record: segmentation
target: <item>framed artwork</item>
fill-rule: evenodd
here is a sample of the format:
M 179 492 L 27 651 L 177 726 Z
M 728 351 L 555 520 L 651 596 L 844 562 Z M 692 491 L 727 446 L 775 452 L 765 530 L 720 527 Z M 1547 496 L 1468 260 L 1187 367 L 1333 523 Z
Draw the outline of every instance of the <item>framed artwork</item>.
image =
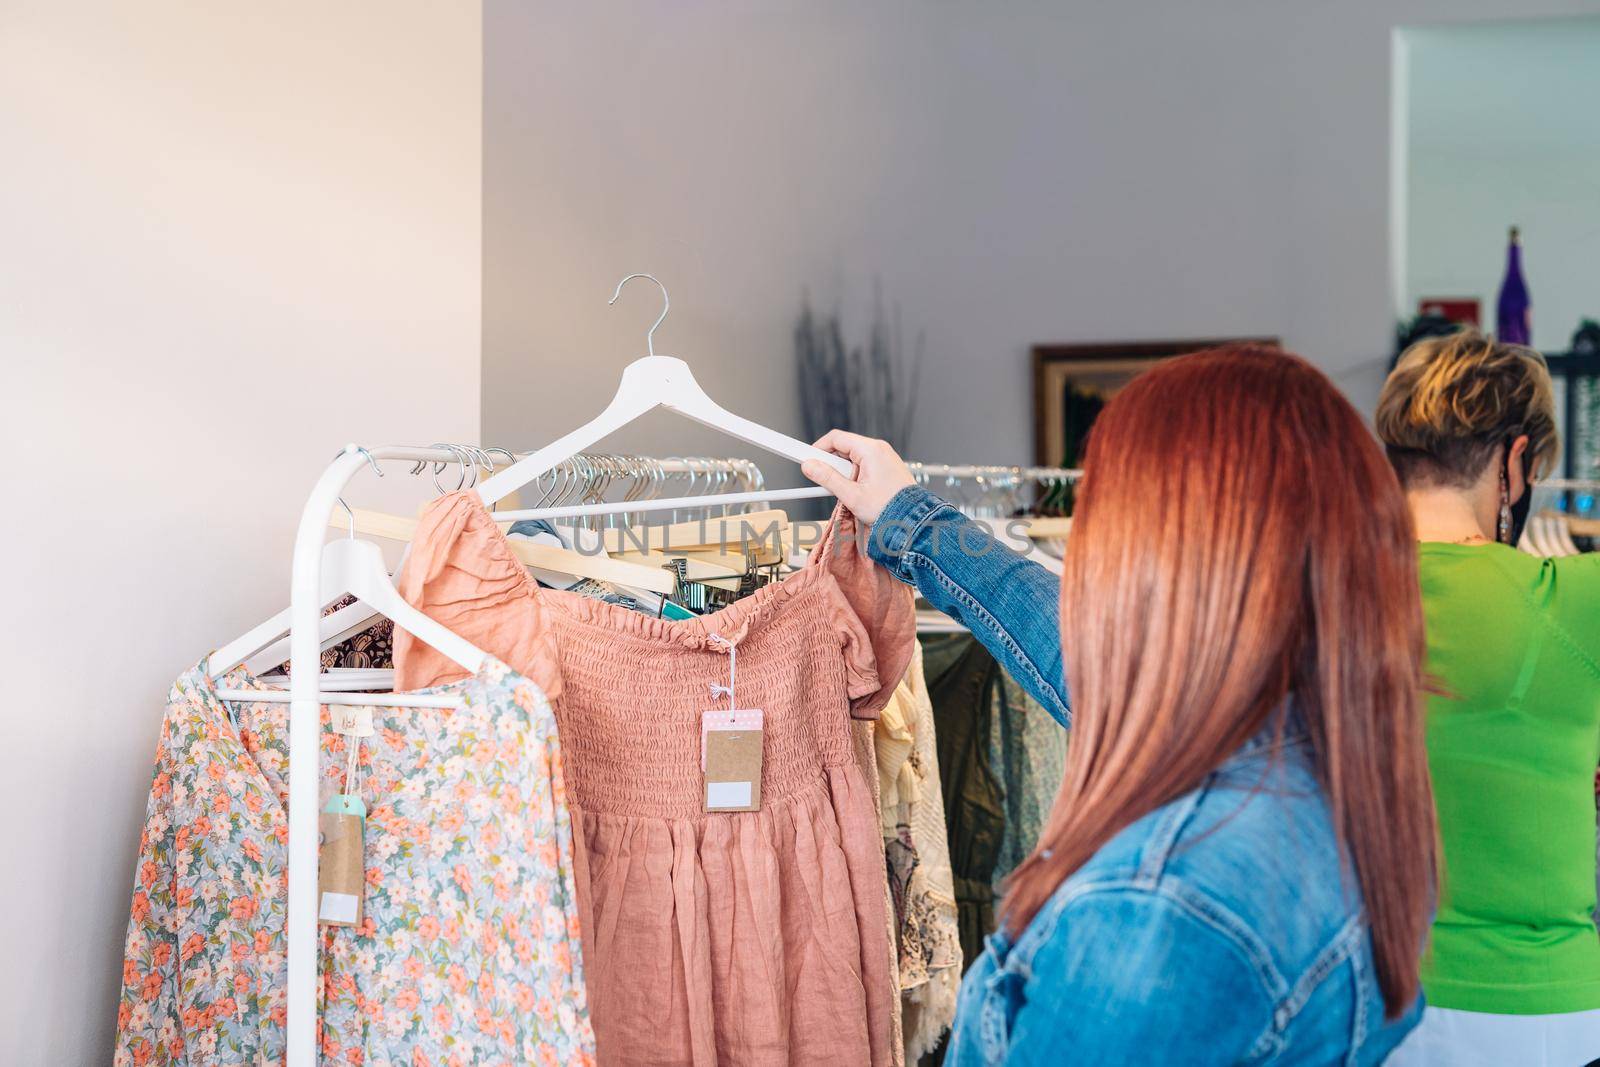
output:
M 1137 375 L 1164 360 L 1179 355 L 1227 344 L 1251 344 L 1280 347 L 1276 337 L 1243 337 L 1131 342 L 1036 344 L 1032 349 L 1035 448 L 1035 462 L 1041 466 L 1078 467 L 1085 438 L 1096 416 L 1110 398 Z

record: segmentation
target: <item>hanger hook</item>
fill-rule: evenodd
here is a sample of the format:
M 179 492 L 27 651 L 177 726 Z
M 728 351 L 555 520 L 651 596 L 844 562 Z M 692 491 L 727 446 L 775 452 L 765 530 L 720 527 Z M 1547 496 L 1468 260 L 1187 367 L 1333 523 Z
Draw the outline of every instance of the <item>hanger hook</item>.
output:
M 653 334 L 667 316 L 670 306 L 670 299 L 664 284 L 651 274 L 642 272 L 628 275 L 619 282 L 612 296 L 608 302 L 608 306 L 613 305 L 619 297 L 623 288 L 627 282 L 635 278 L 646 278 L 653 282 L 660 288 L 663 298 L 663 307 L 661 313 L 647 333 L 647 351 L 650 356 L 654 356 L 653 341 Z
M 353 450 L 364 456 L 371 468 L 379 477 L 383 477 L 383 472 L 369 450 L 364 447 L 351 445 L 342 450 L 340 454 Z M 350 539 L 354 540 L 356 535 L 353 511 L 341 495 L 336 498 L 337 502 L 347 512 L 348 522 L 348 534 Z

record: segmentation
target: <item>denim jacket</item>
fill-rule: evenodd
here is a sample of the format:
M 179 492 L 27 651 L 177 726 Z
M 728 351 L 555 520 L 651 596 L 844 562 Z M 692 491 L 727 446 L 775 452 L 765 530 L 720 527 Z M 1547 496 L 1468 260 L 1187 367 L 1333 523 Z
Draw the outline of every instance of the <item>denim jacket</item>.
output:
M 1421 997 L 1397 1020 L 1386 1020 L 1357 884 L 1343 863 L 1303 726 L 1290 711 L 1228 759 L 1194 791 L 1147 814 L 1115 836 L 1064 882 L 1021 933 L 994 932 L 964 977 L 949 1054 L 953 1064 L 1318 1064 L 1379 1064 L 1421 1017 Z M 887 505 L 871 533 L 870 555 L 962 623 L 1064 724 L 1069 719 L 1060 647 L 1058 579 L 1043 567 L 1020 558 L 931 492 L 909 486 Z

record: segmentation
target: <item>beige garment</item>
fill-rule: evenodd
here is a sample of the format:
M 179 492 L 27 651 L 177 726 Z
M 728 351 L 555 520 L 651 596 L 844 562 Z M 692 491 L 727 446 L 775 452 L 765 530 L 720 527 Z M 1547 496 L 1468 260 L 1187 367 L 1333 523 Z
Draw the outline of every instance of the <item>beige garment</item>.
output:
M 874 806 L 881 821 L 884 817 L 883 797 L 876 772 L 878 761 L 876 746 L 875 722 L 857 720 L 852 723 L 852 733 L 856 760 L 864 779 L 870 783 Z M 890 882 L 887 876 L 883 881 L 886 928 L 885 947 L 891 987 L 896 990 L 901 989 L 898 954 L 899 946 L 899 929 Z M 903 1012 L 902 996 L 894 996 L 892 1000 L 890 1032 L 892 1067 L 904 1067 Z M 884 837 L 886 870 L 888 866 L 888 838 Z
M 873 725 L 873 740 L 875 751 L 875 766 L 880 798 L 881 825 L 885 838 L 894 837 L 899 825 L 908 822 L 907 814 L 919 795 L 919 773 L 911 759 L 914 743 L 911 722 L 915 714 L 914 699 L 906 682 L 901 682 Z
M 935 1048 L 953 1022 L 963 967 L 957 910 L 939 771 L 933 711 L 923 671 L 922 652 L 918 644 L 900 690 L 908 697 L 913 750 L 908 761 L 918 773 L 917 795 L 909 814 L 909 832 L 919 858 L 907 888 L 906 920 L 901 929 L 900 978 L 903 995 L 903 1034 L 908 1064 Z
M 398 587 L 411 603 L 535 681 L 550 698 L 560 732 L 573 825 L 585 969 L 599 1062 L 606 1064 L 896 1064 L 904 1052 L 893 1039 L 897 987 L 891 976 L 884 851 L 872 789 L 876 777 L 859 764 L 850 720 L 875 718 L 916 650 L 911 593 L 866 558 L 849 514 L 840 513 L 803 570 L 713 614 L 675 623 L 619 606 L 537 587 L 473 491 L 437 499 L 424 513 Z M 737 705 L 764 711 L 760 811 L 705 813 L 700 716 L 715 705 L 711 687 L 733 682 Z M 460 673 L 457 667 L 403 632 L 395 648 L 397 688 L 425 687 Z

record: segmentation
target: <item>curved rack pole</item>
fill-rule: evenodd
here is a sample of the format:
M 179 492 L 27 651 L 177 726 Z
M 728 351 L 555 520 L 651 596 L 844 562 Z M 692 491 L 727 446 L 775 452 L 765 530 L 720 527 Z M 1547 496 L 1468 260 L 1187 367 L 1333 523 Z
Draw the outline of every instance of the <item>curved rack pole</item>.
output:
M 349 444 L 322 472 L 303 509 L 294 544 L 291 580 L 289 758 L 289 812 L 287 932 L 287 1067 L 316 1067 L 317 917 L 317 886 L 320 729 L 320 577 L 322 550 L 331 516 L 347 482 L 368 463 L 368 453 L 377 460 L 461 462 L 461 455 L 445 449 L 392 447 L 364 450 Z

